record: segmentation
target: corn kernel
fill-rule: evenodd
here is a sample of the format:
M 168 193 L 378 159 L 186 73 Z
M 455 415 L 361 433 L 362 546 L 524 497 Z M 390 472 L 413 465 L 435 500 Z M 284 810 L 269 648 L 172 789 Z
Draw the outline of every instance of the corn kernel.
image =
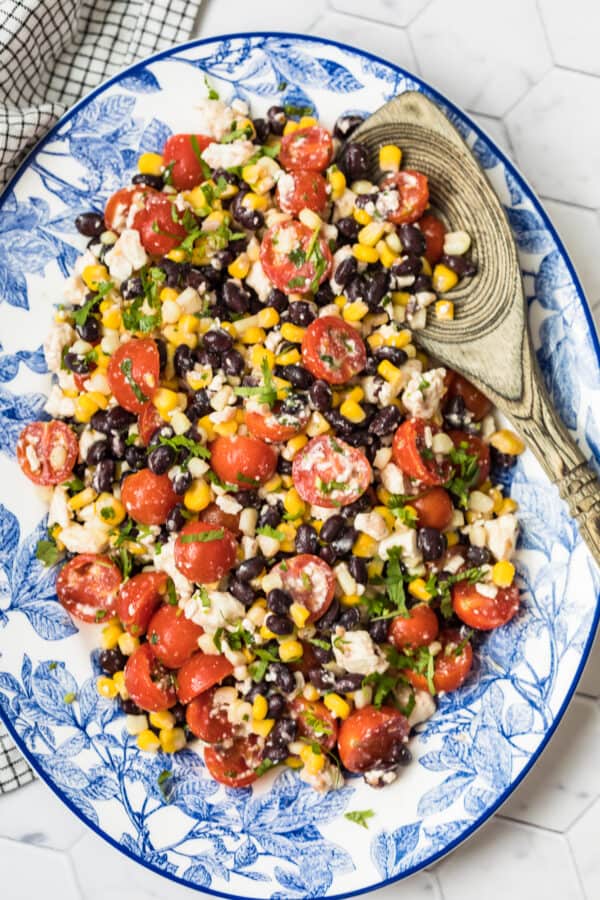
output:
M 425 582 L 422 578 L 417 578 L 409 583 L 408 588 L 410 594 L 417 599 L 425 602 L 430 600 L 432 596 L 426 589 Z
M 179 399 L 177 394 L 175 391 L 164 388 L 158 388 L 152 398 L 152 403 L 163 418 L 163 419 L 168 420 L 169 414 L 171 412 L 179 406 Z
M 366 416 L 365 412 L 359 404 L 351 400 L 345 400 L 340 407 L 340 414 L 353 423 L 358 424 L 365 420 Z
M 124 655 L 129 656 L 139 647 L 140 642 L 138 638 L 125 631 L 118 639 L 118 644 L 119 648 Z
M 489 489 L 489 494 L 494 504 L 493 508 L 493 512 L 497 515 L 499 515 L 504 499 L 502 494 L 499 489 L 494 487 L 494 488 Z M 482 485 L 480 489 L 484 490 L 484 485 Z
M 458 544 L 459 539 L 458 535 L 456 531 L 449 532 L 445 532 L 446 541 L 448 547 L 454 546 L 454 545 Z
M 519 508 L 517 503 L 514 499 L 509 497 L 504 499 L 502 506 L 498 515 L 502 515 L 515 512 Z
M 275 719 L 271 718 L 263 718 L 262 720 L 253 718 L 251 724 L 251 730 L 256 734 L 264 738 L 268 736 L 272 729 L 275 723 Z
M 255 344 L 250 352 L 250 359 L 252 367 L 259 369 L 266 363 L 269 369 L 273 369 L 275 362 L 275 356 L 272 351 Z
M 161 174 L 164 162 L 163 158 L 159 153 L 147 152 L 141 155 L 138 160 L 138 171 L 142 174 L 159 176 Z
M 378 243 L 384 233 L 384 225 L 379 222 L 371 222 L 361 229 L 358 234 L 358 241 L 360 245 L 372 248 Z
M 341 596 L 341 601 L 343 605 L 349 607 L 356 606 L 360 604 L 361 600 L 360 596 L 356 594 L 345 594 Z
M 199 330 L 199 320 L 196 315 L 186 314 L 179 319 L 178 327 L 184 332 L 191 333 L 197 333 Z
M 297 769 L 302 768 L 303 763 L 299 757 L 295 756 L 288 756 L 285 760 L 285 765 L 293 769 Z
M 515 433 L 508 429 L 501 429 L 490 436 L 490 444 L 498 451 L 510 455 L 521 455 L 525 450 L 525 444 Z
M 263 720 L 267 717 L 268 709 L 268 703 L 265 697 L 261 694 L 257 694 L 253 702 L 252 709 L 252 714 L 254 719 L 259 721 Z
M 84 268 L 81 275 L 82 279 L 88 288 L 92 291 L 97 291 L 100 283 L 109 280 L 109 273 L 106 267 L 100 264 L 92 264 L 94 265 L 89 265 Z
M 187 745 L 184 729 L 177 727 L 179 728 L 162 729 L 159 734 L 159 738 L 161 749 L 166 753 L 174 753 L 182 749 Z
M 395 516 L 387 506 L 380 505 L 373 507 L 373 512 L 378 513 L 384 520 L 389 530 L 393 530 L 395 523 Z M 413 511 L 416 518 L 416 509 L 407 505 L 404 508 Z
M 300 222 L 313 231 L 320 229 L 323 223 L 322 220 L 318 214 L 309 208 L 304 208 L 299 212 L 298 218 Z
M 383 239 L 377 242 L 376 247 L 375 247 L 379 255 L 379 260 L 385 268 L 390 268 L 398 258 L 398 254 L 395 253 Z
M 442 264 L 437 264 L 433 270 L 432 281 L 433 290 L 439 293 L 444 293 L 451 290 L 458 282 L 458 275 L 448 267 Z
M 367 565 L 368 578 L 372 579 L 381 575 L 383 571 L 383 567 L 384 563 L 381 559 L 373 559 Z
M 260 628 L 260 635 L 263 640 L 266 641 L 272 640 L 277 638 L 277 635 L 270 630 L 267 626 L 263 624 Z
M 454 302 L 447 300 L 440 300 L 435 303 L 435 311 L 437 319 L 442 320 L 450 321 L 454 319 Z
M 260 195 L 255 192 L 247 192 L 241 200 L 242 205 L 246 208 L 251 210 L 264 212 L 267 208 L 268 204 L 268 198 L 264 195 Z
M 361 262 L 372 264 L 377 262 L 379 258 L 378 252 L 374 247 L 364 246 L 361 244 L 353 244 L 352 251 L 354 257 Z
M 159 739 L 151 729 L 145 729 L 137 735 L 137 744 L 140 749 L 147 752 L 155 752 L 160 748 L 161 744 Z
M 284 639 L 279 645 L 279 654 L 282 662 L 289 662 L 303 656 L 303 648 L 301 643 L 294 639 Z
M 343 173 L 336 167 L 329 170 L 327 177 L 327 179 L 331 188 L 331 199 L 335 201 L 342 196 L 346 188 L 346 179 Z
M 261 310 L 260 310 L 257 316 L 258 325 L 263 328 L 273 328 L 279 324 L 280 318 L 278 311 L 273 307 L 267 307 Z
M 118 690 L 112 678 L 104 676 L 102 676 L 97 679 L 96 685 L 98 693 L 105 698 L 109 699 L 113 699 L 118 695 Z
M 98 404 L 88 395 L 84 394 L 75 399 L 75 419 L 80 423 L 84 424 L 89 422 L 91 418 L 98 409 Z
M 177 248 L 172 250 L 167 254 L 167 258 L 177 263 L 180 263 L 185 261 L 187 257 L 186 251 L 182 249 Z
M 250 266 L 250 261 L 247 253 L 243 252 L 228 266 L 228 273 L 232 278 L 243 279 L 247 276 Z
M 278 474 L 274 474 L 263 486 L 265 491 L 269 492 L 273 492 L 278 490 L 281 486 L 281 476 Z
M 295 325 L 289 322 L 285 322 L 281 328 L 281 335 L 283 339 L 292 343 L 302 343 L 306 329 Z
M 204 479 L 200 478 L 194 481 L 188 490 L 184 494 L 184 506 L 191 511 L 198 512 L 206 508 L 213 501 L 213 494 L 209 485 Z
M 122 323 L 122 318 L 120 310 L 114 307 L 102 314 L 101 321 L 104 326 L 109 329 L 116 330 L 120 328 Z
M 375 539 L 364 533 L 360 533 L 354 544 L 352 553 L 357 556 L 364 558 L 371 558 L 376 555 L 378 547 L 378 543 Z
M 432 276 L 432 270 L 431 266 L 429 262 L 424 255 L 421 259 L 421 274 L 426 274 L 424 275 Z
M 379 348 L 384 345 L 384 338 L 382 334 L 377 332 L 372 334 L 366 339 L 371 349 L 375 350 Z
M 198 420 L 198 425 L 202 428 L 206 435 L 208 441 L 212 441 L 215 437 L 214 424 L 210 419 L 209 415 L 207 415 Z
M 307 128 L 316 126 L 318 124 L 318 120 L 313 116 L 309 116 L 305 115 L 300 118 L 299 122 L 300 128 Z
M 299 495 L 296 489 L 293 488 L 287 492 L 284 498 L 284 507 L 290 518 L 293 519 L 301 517 L 305 513 L 307 508 L 306 505 Z
M 306 435 L 300 434 L 288 440 L 286 446 L 286 454 L 289 459 L 293 459 L 300 450 L 308 443 L 308 439 Z
M 308 435 L 312 437 L 327 433 L 331 430 L 331 427 L 325 418 L 319 413 L 315 411 L 312 415 L 306 430 Z
M 353 210 L 353 216 L 356 221 L 363 226 L 369 224 L 372 220 L 372 216 L 363 208 L 355 207 Z
M 300 752 L 300 757 L 308 771 L 312 774 L 316 774 L 324 768 L 325 764 L 325 756 L 321 753 L 315 754 L 309 745 L 305 745 Z
M 286 365 L 293 365 L 301 362 L 301 356 L 299 351 L 295 348 L 294 348 L 284 353 L 277 356 L 275 361 L 279 365 L 285 366 Z
M 289 609 L 289 614 L 293 622 L 297 628 L 302 628 L 305 626 L 311 612 L 306 607 L 299 603 L 293 602 Z
M 256 326 L 252 326 L 246 329 L 241 338 L 242 342 L 247 345 L 261 343 L 265 340 L 266 336 L 264 329 Z
M 123 632 L 121 626 L 117 624 L 108 624 L 102 629 L 101 638 L 101 645 L 103 649 L 108 650 L 114 649 L 117 646 L 119 638 Z
M 343 295 L 340 295 L 336 297 L 335 296 L 334 303 L 339 309 L 343 309 L 347 304 L 348 302 L 347 297 Z
M 318 690 L 311 683 L 307 683 L 303 690 L 303 694 L 304 698 L 310 701 L 314 701 L 318 700 L 320 695 Z
M 378 373 L 387 381 L 391 383 L 396 381 L 403 376 L 401 370 L 388 360 L 384 359 L 379 364 L 377 368 Z
M 324 704 L 337 718 L 344 719 L 348 718 L 351 708 L 348 702 L 337 693 L 333 692 L 326 695 L 323 700 Z
M 495 585 L 500 588 L 508 588 L 513 582 L 515 574 L 515 566 L 509 561 L 505 560 L 501 560 L 492 567 L 492 580 Z
M 113 676 L 113 681 L 115 685 L 120 696 L 124 699 L 129 699 L 129 694 L 126 688 L 125 683 L 125 674 L 123 670 L 116 672 Z
M 361 320 L 368 313 L 369 308 L 365 302 L 361 300 L 357 300 L 349 304 L 343 306 L 342 315 L 345 320 L 349 322 L 356 322 Z
M 93 502 L 97 495 L 93 488 L 87 487 L 70 498 L 68 502 L 69 508 L 74 511 L 81 509 Z
M 111 494 L 104 492 L 99 495 L 95 503 L 95 510 L 97 517 L 113 526 L 119 525 L 126 518 L 126 511 L 124 505 L 116 498 Z
M 168 709 L 156 712 L 151 712 L 149 715 L 150 724 L 155 728 L 159 730 L 163 729 L 168 730 L 172 729 L 175 725 L 175 716 Z
M 400 168 L 402 159 L 402 150 L 396 145 L 388 144 L 380 147 L 379 154 L 379 167 L 381 171 L 390 172 L 398 172 Z

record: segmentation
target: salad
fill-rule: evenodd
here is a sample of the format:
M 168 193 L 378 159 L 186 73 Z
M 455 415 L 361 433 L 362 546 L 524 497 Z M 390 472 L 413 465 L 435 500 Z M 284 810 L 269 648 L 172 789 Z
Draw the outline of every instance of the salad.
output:
M 378 183 L 369 182 L 367 151 L 351 137 L 361 118 L 343 115 L 331 132 L 301 110 L 271 106 L 265 118 L 251 119 L 245 102 L 223 103 L 213 92 L 196 106 L 195 133 L 171 135 L 161 154 L 143 153 L 131 183 L 111 196 L 104 210 L 78 215 L 76 227 L 89 241 L 66 285 L 44 348 L 53 383 L 46 407 L 50 420 L 27 424 L 16 447 L 21 468 L 48 496 L 48 537 L 37 546 L 39 559 L 58 566 L 57 598 L 75 619 L 99 625 L 99 693 L 121 704 L 130 733 L 144 751 L 174 753 L 193 741 L 213 778 L 229 786 L 247 786 L 275 765 L 288 764 L 319 791 L 338 787 L 346 773 L 361 774 L 373 787 L 390 783 L 408 761 L 411 730 L 434 713 L 436 696 L 460 687 L 470 673 L 477 634 L 505 625 L 520 609 L 512 556 L 517 538 L 516 504 L 490 476 L 512 467 L 525 446 L 515 434 L 496 426 L 490 402 L 461 375 L 435 365 L 412 342 L 428 313 L 452 320 L 454 285 L 475 273 L 468 233 L 447 228 L 430 210 L 427 176 L 403 167 L 401 147 L 381 146 Z

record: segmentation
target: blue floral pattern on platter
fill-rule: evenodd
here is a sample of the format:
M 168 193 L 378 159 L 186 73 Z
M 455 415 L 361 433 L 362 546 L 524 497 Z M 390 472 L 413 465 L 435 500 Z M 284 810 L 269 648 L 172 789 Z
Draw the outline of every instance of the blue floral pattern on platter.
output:
M 536 759 L 563 712 L 588 653 L 596 624 L 600 577 L 558 495 L 528 453 L 513 473 L 511 490 L 521 509 L 522 535 L 517 564 L 525 609 L 510 625 L 481 639 L 474 672 L 462 691 L 440 698 L 438 711 L 412 742 L 415 761 L 392 787 L 376 793 L 354 778 L 340 791 L 324 796 L 314 793 L 291 770 L 269 775 L 252 789 L 232 791 L 212 782 L 196 752 L 151 756 L 140 753 L 112 702 L 98 697 L 94 685 L 98 670 L 95 627 L 76 627 L 55 600 L 54 575 L 35 560 L 35 544 L 43 532 L 44 504 L 18 471 L 13 453 L 22 425 L 40 416 L 48 383 L 41 346 L 66 275 L 84 244 L 72 223 L 79 211 L 102 209 L 109 194 L 127 182 L 140 152 L 159 150 L 171 132 L 193 128 L 194 98 L 204 96 L 206 75 L 225 99 L 246 98 L 258 115 L 275 102 L 313 108 L 329 125 L 344 111 L 369 112 L 404 89 L 422 90 L 439 102 L 474 151 L 505 206 L 519 248 L 534 345 L 555 405 L 584 450 L 600 465 L 600 364 L 591 318 L 570 261 L 534 195 L 497 148 L 464 114 L 406 72 L 366 54 L 324 41 L 288 35 L 254 35 L 191 43 L 129 69 L 76 106 L 29 158 L 0 200 L 0 651 L 0 713 L 28 758 L 63 800 L 93 828 L 135 860 L 185 884 L 228 897 L 289 898 L 335 897 L 369 890 L 430 863 L 466 837 L 496 809 Z M 375 810 L 368 835 L 343 817 L 345 810 L 368 808 Z

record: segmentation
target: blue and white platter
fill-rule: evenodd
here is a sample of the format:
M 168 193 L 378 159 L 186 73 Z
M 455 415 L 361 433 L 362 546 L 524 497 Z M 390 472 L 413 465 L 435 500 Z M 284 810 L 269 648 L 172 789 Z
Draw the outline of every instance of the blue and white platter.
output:
M 223 99 L 244 98 L 257 116 L 276 102 L 312 107 L 328 126 L 344 112 L 369 113 L 406 88 L 422 91 L 439 103 L 472 148 L 505 207 L 519 248 L 534 345 L 555 406 L 586 454 L 600 462 L 600 349 L 581 286 L 558 236 L 530 188 L 494 143 L 462 112 L 414 76 L 367 53 L 320 39 L 278 34 L 247 34 L 193 42 L 155 56 L 113 78 L 75 106 L 28 157 L 0 200 L 0 713 L 16 743 L 46 783 L 88 826 L 137 862 L 171 879 L 219 896 L 239 898 L 303 898 L 351 896 L 397 880 L 435 861 L 473 833 L 504 802 L 538 758 L 558 724 L 582 671 L 597 625 L 600 576 L 563 502 L 528 452 L 513 471 L 511 491 L 520 506 L 522 533 L 516 563 L 524 600 L 520 616 L 482 641 L 474 671 L 462 690 L 440 699 L 438 711 L 412 742 L 414 761 L 393 785 L 378 792 L 354 778 L 342 789 L 321 796 L 289 770 L 275 772 L 250 789 L 225 789 L 209 778 L 200 756 L 189 749 L 173 756 L 143 754 L 128 735 L 115 704 L 96 695 L 97 629 L 76 627 L 55 599 L 55 573 L 37 562 L 34 547 L 44 532 L 44 505 L 15 462 L 15 443 L 25 423 L 40 417 L 49 383 L 41 345 L 66 278 L 85 243 L 72 224 L 78 212 L 102 208 L 110 194 L 128 182 L 141 151 L 160 151 L 171 132 L 193 130 L 195 101 L 206 94 L 206 75 Z M 344 817 L 344 811 L 373 809 L 367 832 Z

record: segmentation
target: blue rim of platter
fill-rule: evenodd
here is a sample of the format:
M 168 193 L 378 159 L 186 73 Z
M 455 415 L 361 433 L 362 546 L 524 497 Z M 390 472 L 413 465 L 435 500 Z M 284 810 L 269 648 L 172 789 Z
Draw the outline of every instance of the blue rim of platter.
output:
M 0 198 L 0 211 L 8 193 L 27 169 L 30 163 L 56 135 L 65 124 L 95 97 L 112 85 L 117 85 L 123 78 L 144 70 L 150 64 L 196 47 L 239 39 L 269 39 L 296 40 L 304 43 L 328 45 L 383 66 L 408 79 L 466 123 L 495 155 L 533 205 L 556 246 L 575 288 L 587 325 L 596 356 L 596 363 L 600 367 L 600 344 L 592 316 L 579 279 L 562 241 L 533 190 L 514 165 L 492 139 L 475 123 L 471 117 L 426 82 L 399 66 L 375 55 L 343 43 L 314 35 L 303 35 L 291 32 L 256 32 L 234 33 L 189 41 L 160 52 L 130 66 L 104 82 L 75 104 L 34 147 L 7 184 Z M 468 838 L 490 818 L 509 797 L 535 764 L 556 730 L 572 697 L 588 659 L 600 618 L 600 598 L 599 594 L 587 639 L 581 651 L 579 664 L 561 704 L 538 747 L 523 768 L 490 806 L 477 818 L 440 850 L 410 866 L 398 874 L 357 890 L 327 895 L 330 900 L 336 900 L 371 892 L 402 880 L 445 856 Z M 229 893 L 193 883 L 145 860 L 94 824 L 47 774 L 24 743 L 0 703 L 0 716 L 16 745 L 40 777 L 72 812 L 76 815 L 94 832 L 135 862 L 160 875 L 182 885 L 216 896 L 238 900 L 243 895 Z

